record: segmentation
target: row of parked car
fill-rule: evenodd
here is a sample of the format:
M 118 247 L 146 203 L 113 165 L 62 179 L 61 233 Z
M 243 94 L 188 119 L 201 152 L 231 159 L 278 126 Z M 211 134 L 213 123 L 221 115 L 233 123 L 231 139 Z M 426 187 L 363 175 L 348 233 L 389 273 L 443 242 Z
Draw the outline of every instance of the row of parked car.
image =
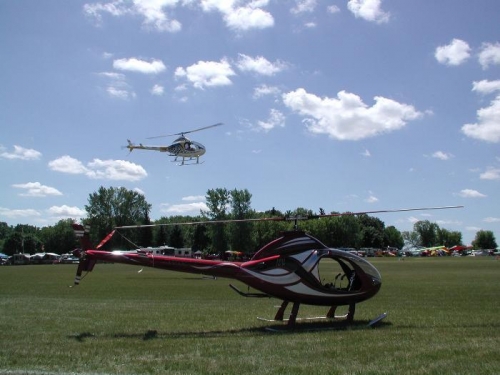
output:
M 71 264 L 78 263 L 79 259 L 75 257 L 71 254 L 65 254 L 61 255 L 53 253 L 37 253 L 32 255 L 28 254 L 15 254 L 11 256 L 8 256 L 4 254 L 0 254 L 0 261 L 2 265 L 17 265 L 40 264 Z

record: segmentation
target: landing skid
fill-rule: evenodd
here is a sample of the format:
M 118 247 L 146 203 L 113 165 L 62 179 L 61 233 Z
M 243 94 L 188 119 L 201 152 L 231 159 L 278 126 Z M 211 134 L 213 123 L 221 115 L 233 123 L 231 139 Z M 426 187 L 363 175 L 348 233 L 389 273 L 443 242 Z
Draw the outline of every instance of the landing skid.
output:
M 296 321 L 307 320 L 320 320 L 329 319 L 333 321 L 337 319 L 341 319 L 348 323 L 352 323 L 355 311 L 355 303 L 350 304 L 348 308 L 348 313 L 342 316 L 336 316 L 335 313 L 338 306 L 331 306 L 326 316 L 309 318 L 298 318 L 298 311 L 301 303 L 294 302 L 288 319 L 284 318 L 285 311 L 290 301 L 283 301 L 276 314 L 273 320 L 267 320 L 262 318 L 258 318 L 258 319 L 271 322 L 286 322 L 287 328 L 293 328 L 296 322 Z
M 204 161 L 196 162 L 192 162 L 186 163 L 188 162 L 183 162 L 179 163 L 178 161 L 174 160 L 171 161 L 174 162 L 175 162 L 177 166 L 184 166 L 195 165 L 199 165 L 204 163 Z

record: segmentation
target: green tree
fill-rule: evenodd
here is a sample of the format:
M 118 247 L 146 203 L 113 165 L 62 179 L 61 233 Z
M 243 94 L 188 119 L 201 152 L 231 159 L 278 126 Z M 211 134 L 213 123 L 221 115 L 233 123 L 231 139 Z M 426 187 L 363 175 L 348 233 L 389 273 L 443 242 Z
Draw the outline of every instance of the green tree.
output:
M 402 235 L 400 231 L 393 226 L 390 226 L 384 229 L 384 242 L 385 246 L 394 247 L 398 249 L 402 249 L 404 245 L 404 240 Z
M 493 232 L 488 230 L 481 230 L 476 233 L 476 235 L 474 240 L 472 243 L 474 249 L 496 249 L 498 245 L 497 245 L 495 237 Z
M 420 237 L 420 241 L 422 246 L 427 247 L 431 247 L 441 245 L 438 241 L 438 233 L 439 227 L 436 223 L 432 223 L 427 220 L 419 221 L 414 224 L 414 231 L 418 233 Z
M 462 236 L 460 232 L 454 231 L 450 231 L 446 229 L 440 227 L 437 231 L 438 240 L 437 241 L 438 243 L 447 247 L 451 247 L 457 245 L 462 245 Z
M 207 229 L 206 225 L 202 224 L 198 225 L 197 224 L 193 235 L 193 239 L 192 250 L 195 251 L 199 251 L 197 250 L 203 251 L 209 248 L 210 241 L 209 237 L 207 233 Z
M 357 216 L 361 227 L 361 240 L 360 247 L 377 248 L 384 248 L 384 235 L 385 225 L 380 219 L 364 214 Z
M 212 220 L 224 220 L 228 219 L 228 215 L 227 211 L 230 203 L 230 194 L 228 190 L 224 188 L 219 188 L 215 189 L 209 189 L 206 194 L 206 203 L 209 211 L 202 211 L 202 215 Z M 228 242 L 224 224 L 215 224 L 211 226 L 211 235 L 213 250 L 222 257 L 224 256 L 224 252 L 228 249 Z
M 171 231 L 169 245 L 175 248 L 183 248 L 184 246 L 184 240 L 182 232 L 182 230 L 179 225 L 175 225 Z
M 91 238 L 96 243 L 101 240 L 117 226 L 130 225 L 141 225 L 147 222 L 151 206 L 146 200 L 144 196 L 136 191 L 128 190 L 123 187 L 117 188 L 111 187 L 107 189 L 101 186 L 98 191 L 89 195 L 88 205 L 84 205 L 88 215 L 83 223 L 91 225 Z M 107 246 L 107 248 L 130 246 L 128 242 L 116 237 Z M 139 233 L 132 231 L 128 237 L 134 243 L 139 242 Z
M 40 233 L 40 239 L 44 246 L 44 251 L 60 254 L 67 253 L 79 246 L 72 227 L 73 221 L 72 219 L 64 219 L 52 226 L 41 228 Z
M 236 222 L 231 224 L 230 231 L 230 237 L 231 247 L 233 250 L 242 251 L 245 253 L 253 252 L 254 248 L 254 243 L 252 233 L 253 227 L 253 223 L 249 222 Z M 239 190 L 235 189 L 230 192 L 231 200 L 231 209 L 232 207 L 231 215 L 232 219 L 241 220 L 253 218 L 253 211 L 251 208 L 251 199 L 252 195 L 246 190 Z

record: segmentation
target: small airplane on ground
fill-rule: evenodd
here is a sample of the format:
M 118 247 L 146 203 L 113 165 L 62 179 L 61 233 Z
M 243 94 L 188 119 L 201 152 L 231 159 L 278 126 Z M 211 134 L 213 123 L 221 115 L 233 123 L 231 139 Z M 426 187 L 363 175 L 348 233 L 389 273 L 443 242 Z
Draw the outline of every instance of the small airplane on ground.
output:
M 445 207 L 418 208 L 347 213 L 337 213 L 304 217 L 277 217 L 254 219 L 226 220 L 183 223 L 183 225 L 216 224 L 232 222 L 275 221 L 288 221 L 295 220 L 295 230 L 283 232 L 280 237 L 263 246 L 249 261 L 240 262 L 172 257 L 139 250 L 133 253 L 119 253 L 99 250 L 113 235 L 117 230 L 156 226 L 155 224 L 117 227 L 93 250 L 89 237 L 89 228 L 78 224 L 72 224 L 76 235 L 80 239 L 82 250 L 74 252 L 80 259 L 74 284 L 79 285 L 83 273 L 92 271 L 97 261 L 121 263 L 210 276 L 235 279 L 258 291 L 254 293 L 246 293 L 230 284 L 231 288 L 243 297 L 273 297 L 283 301 L 272 321 L 287 321 L 287 327 L 293 327 L 296 322 L 300 304 L 327 306 L 329 310 L 324 318 L 344 318 L 349 323 L 353 321 L 356 304 L 375 296 L 382 286 L 381 274 L 371 263 L 359 256 L 343 250 L 329 248 L 315 238 L 297 229 L 297 220 L 348 215 L 456 208 L 463 206 L 447 206 Z M 334 316 L 338 306 L 348 306 L 348 313 L 343 317 Z M 288 319 L 284 319 L 285 311 L 289 303 L 294 303 Z M 373 321 L 383 319 L 387 314 L 383 314 Z M 161 225 L 180 225 L 178 224 L 157 224 Z M 333 268 L 339 270 L 332 273 Z
M 183 159 L 179 165 L 200 164 L 199 160 L 200 156 L 204 155 L 206 151 L 205 146 L 198 142 L 189 139 L 184 135 L 222 125 L 224 124 L 220 123 L 216 124 L 192 130 L 169 135 L 150 137 L 148 139 L 160 138 L 177 135 L 180 136 L 170 146 L 151 146 L 143 145 L 142 143 L 137 145 L 128 140 L 128 145 L 126 146 L 131 152 L 135 149 L 148 150 L 163 152 L 167 152 L 171 156 L 175 157 L 173 161 L 177 161 L 180 156 Z

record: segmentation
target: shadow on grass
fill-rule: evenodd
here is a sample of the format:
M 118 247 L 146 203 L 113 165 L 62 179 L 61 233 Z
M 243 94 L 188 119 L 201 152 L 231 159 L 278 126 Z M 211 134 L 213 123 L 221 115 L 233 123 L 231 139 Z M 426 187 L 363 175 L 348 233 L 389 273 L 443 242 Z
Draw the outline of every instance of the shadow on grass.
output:
M 288 334 L 309 333 L 313 331 L 340 331 L 366 329 L 382 329 L 393 325 L 389 322 L 381 322 L 373 327 L 368 326 L 369 321 L 357 321 L 352 323 L 348 323 L 341 321 L 330 321 L 328 322 L 317 322 L 299 323 L 292 327 L 288 327 L 283 323 L 260 327 L 256 327 L 228 330 L 219 330 L 192 332 L 193 331 L 167 332 L 159 332 L 156 330 L 149 330 L 143 333 L 118 333 L 107 335 L 96 335 L 89 332 L 84 332 L 74 335 L 69 335 L 68 338 L 74 339 L 79 342 L 83 342 L 87 339 L 104 338 L 141 340 L 145 341 L 157 339 L 171 339 L 194 338 L 210 338 L 225 337 L 236 334 L 261 335 L 264 333 L 271 334 L 275 333 Z

